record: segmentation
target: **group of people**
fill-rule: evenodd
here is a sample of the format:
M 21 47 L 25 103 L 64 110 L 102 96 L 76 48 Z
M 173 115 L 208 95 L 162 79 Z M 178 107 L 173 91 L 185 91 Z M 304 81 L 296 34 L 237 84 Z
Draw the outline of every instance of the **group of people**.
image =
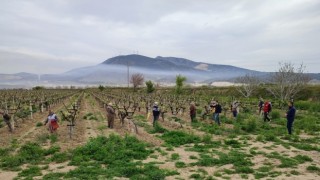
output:
M 212 120 L 214 120 L 216 124 L 221 125 L 220 118 L 220 113 L 222 112 L 222 108 L 218 101 L 211 101 L 210 105 L 204 107 L 204 111 L 200 114 L 203 120 L 207 115 L 212 114 Z M 258 106 L 259 110 L 259 114 L 263 114 L 264 122 L 271 121 L 269 115 L 272 110 L 272 104 L 268 100 L 264 101 L 260 98 Z M 56 132 L 59 126 L 58 123 L 58 116 L 50 109 L 47 117 L 44 124 L 47 125 L 48 130 L 52 133 Z M 292 134 L 292 128 L 295 117 L 296 110 L 294 106 L 292 101 L 288 101 L 288 110 L 285 115 L 287 119 L 287 129 L 289 134 Z M 114 120 L 116 116 L 115 110 L 112 105 L 112 103 L 109 103 L 106 108 L 107 113 L 108 127 L 112 129 L 114 126 Z M 158 102 L 154 102 L 152 109 L 153 119 L 153 127 L 158 120 L 161 113 L 161 110 L 159 106 Z M 196 117 L 197 111 L 195 103 L 191 101 L 189 110 L 191 122 L 196 122 Z M 240 101 L 234 101 L 231 105 L 231 111 L 234 118 L 236 118 L 239 110 L 238 109 L 240 105 Z M 4 112 L 0 112 L 2 114 L 4 121 L 8 126 L 11 133 L 13 130 L 10 121 L 11 118 L 9 114 Z
M 218 101 L 212 101 L 209 106 L 211 107 L 208 110 L 208 106 L 205 106 L 205 110 L 201 115 L 201 116 L 204 120 L 204 117 L 212 112 L 212 120 L 214 120 L 219 126 L 221 125 L 220 118 L 220 113 L 222 113 L 222 108 Z M 269 115 L 272 109 L 272 104 L 267 99 L 264 103 L 261 97 L 258 105 L 259 109 L 259 113 L 262 113 L 262 109 L 263 111 L 264 117 L 264 121 L 271 121 Z M 296 110 L 295 109 L 293 105 L 293 101 L 288 103 L 289 108 L 286 114 L 287 120 L 287 125 L 288 133 L 292 135 L 292 127 L 294 120 Z M 107 113 L 108 127 L 112 129 L 114 126 L 114 120 L 116 116 L 115 110 L 110 102 L 106 108 Z M 154 102 L 152 109 L 153 121 L 152 123 L 154 127 L 155 126 L 157 121 L 158 121 L 161 113 L 161 109 L 158 102 Z M 196 106 L 194 102 L 191 102 L 190 105 L 189 110 L 191 122 L 195 122 L 196 121 L 196 117 L 197 111 Z M 234 118 L 236 119 L 239 111 L 239 107 L 241 103 L 238 101 L 234 101 L 231 105 L 231 111 Z M 49 111 L 48 121 L 52 121 L 52 119 L 57 119 L 55 114 L 50 115 Z M 51 127 L 50 129 L 54 131 L 56 129 Z
M 289 102 L 288 100 L 288 109 L 285 115 L 287 119 L 287 126 L 288 134 L 292 135 L 292 128 L 295 117 L 296 110 L 294 106 L 293 100 L 292 98 Z M 264 118 L 264 122 L 270 122 L 271 120 L 269 116 L 270 113 L 272 109 L 272 103 L 267 100 L 264 102 L 262 98 L 260 98 L 258 106 L 259 108 L 259 114 L 263 114 Z
M 220 126 L 221 124 L 220 120 L 219 115 L 222 111 L 221 105 L 216 101 L 211 101 L 209 109 L 208 106 L 204 106 L 204 110 L 201 114 L 202 120 L 204 120 L 207 115 L 211 114 L 211 118 Z M 271 102 L 267 100 L 265 101 L 264 102 L 262 98 L 260 98 L 258 106 L 259 108 L 259 114 L 263 115 L 263 118 L 264 122 L 271 122 L 269 115 L 272 110 L 272 106 Z M 288 102 L 288 109 L 285 115 L 287 119 L 287 126 L 288 134 L 292 134 L 292 128 L 295 117 L 296 110 L 294 106 L 293 107 L 293 102 L 292 100 Z M 233 101 L 231 104 L 230 108 L 233 116 L 235 120 L 236 119 L 239 111 L 239 106 L 242 104 L 238 101 Z M 193 101 L 190 105 L 190 111 L 191 121 L 193 122 L 195 118 L 196 114 L 196 109 L 194 104 Z

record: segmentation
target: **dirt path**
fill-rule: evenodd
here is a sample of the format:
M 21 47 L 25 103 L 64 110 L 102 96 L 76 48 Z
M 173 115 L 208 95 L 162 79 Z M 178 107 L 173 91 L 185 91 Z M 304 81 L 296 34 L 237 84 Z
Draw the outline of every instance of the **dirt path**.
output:
M 43 123 L 47 116 L 48 111 L 47 113 L 46 111 L 42 113 L 38 112 L 33 114 L 33 119 L 19 120 L 18 121 L 18 127 L 15 127 L 14 132 L 12 133 L 8 132 L 8 130 L 7 126 L 4 127 L 0 129 L 0 134 L 2 138 L 0 140 L 0 145 L 3 146 L 8 146 L 13 140 L 17 140 L 19 144 L 20 143 L 24 143 L 23 142 L 32 140 L 40 133 L 38 132 L 46 131 L 45 127 L 44 126 L 40 127 L 36 127 L 37 122 L 41 122 Z M 51 108 L 54 112 L 58 112 L 63 107 L 62 103 Z M 67 99 L 63 102 L 65 103 L 69 101 L 69 99 Z

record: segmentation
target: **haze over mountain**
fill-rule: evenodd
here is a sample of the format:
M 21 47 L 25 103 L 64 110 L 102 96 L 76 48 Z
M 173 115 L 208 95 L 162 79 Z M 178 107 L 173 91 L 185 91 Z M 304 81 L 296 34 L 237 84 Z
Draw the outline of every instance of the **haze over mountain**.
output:
M 130 55 L 118 56 L 107 59 L 98 65 L 74 69 L 64 73 L 58 74 L 45 74 L 40 76 L 35 74 L 26 73 L 8 74 L 0 74 L 0 83 L 1 87 L 30 87 L 38 85 L 52 86 L 63 85 L 69 86 L 72 85 L 99 85 L 99 84 L 115 86 L 126 85 L 128 81 L 128 69 L 131 76 L 134 73 L 142 73 L 146 80 L 151 80 L 157 83 L 166 84 L 175 82 L 175 77 L 179 74 L 187 77 L 187 83 L 205 83 L 209 84 L 215 81 L 232 81 L 237 77 L 247 74 L 251 74 L 260 77 L 264 77 L 269 73 L 251 70 L 228 65 L 212 64 L 197 62 L 182 58 L 172 57 L 162 57 L 160 56 L 153 58 L 135 54 Z M 319 74 L 312 74 L 315 78 L 312 79 L 320 79 Z

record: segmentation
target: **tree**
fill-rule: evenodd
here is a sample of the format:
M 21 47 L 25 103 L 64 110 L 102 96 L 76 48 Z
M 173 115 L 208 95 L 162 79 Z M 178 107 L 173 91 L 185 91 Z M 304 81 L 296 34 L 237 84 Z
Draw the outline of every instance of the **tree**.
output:
M 184 83 L 187 79 L 187 78 L 179 74 L 179 75 L 176 76 L 176 89 L 175 90 L 177 94 L 181 94 L 182 92 L 182 88 L 184 84 Z
M 152 93 L 155 89 L 154 84 L 151 80 L 147 81 L 145 83 L 147 87 L 147 91 L 148 93 Z
M 42 86 L 41 86 L 36 86 L 31 89 L 33 90 L 42 90 L 46 88 Z
M 102 91 L 106 88 L 102 85 L 99 85 L 98 89 L 101 91 Z
M 259 85 L 259 79 L 255 76 L 249 74 L 245 74 L 247 75 L 236 78 L 235 82 L 241 84 L 238 86 L 236 86 L 237 91 L 244 96 L 244 97 L 249 98 L 252 94 L 257 88 Z
M 303 89 L 309 80 L 309 78 L 304 72 L 305 66 L 302 64 L 297 68 L 296 69 L 292 63 L 279 63 L 280 67 L 278 71 L 271 75 L 271 83 L 274 83 L 268 89 L 268 90 L 275 98 L 279 99 L 283 103 L 288 100 L 292 98 L 299 92 Z
M 131 75 L 130 83 L 134 84 L 133 85 L 134 91 L 136 91 L 136 88 L 141 85 L 143 84 L 144 78 L 143 74 L 139 73 L 136 73 Z

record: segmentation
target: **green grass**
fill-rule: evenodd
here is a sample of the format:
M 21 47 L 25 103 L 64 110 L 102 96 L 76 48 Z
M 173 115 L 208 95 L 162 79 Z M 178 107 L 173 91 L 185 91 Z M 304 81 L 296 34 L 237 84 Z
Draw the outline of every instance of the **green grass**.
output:
M 149 134 L 159 133 L 163 133 L 168 132 L 168 130 L 162 127 L 160 123 L 158 122 L 156 122 L 154 128 L 147 132 L 151 133 Z
M 184 162 L 181 161 L 179 161 L 175 163 L 175 167 L 179 168 L 183 168 L 187 166 L 186 165 Z
M 201 154 L 199 159 L 198 162 L 194 163 L 192 163 L 193 165 L 206 166 L 220 166 L 228 164 L 233 164 L 235 168 L 239 168 L 247 166 L 251 166 L 254 164 L 249 160 L 250 155 L 244 153 L 239 151 L 232 150 L 228 153 L 217 152 L 217 154 L 219 158 L 214 158 L 209 155 L 205 154 Z M 242 171 L 240 168 L 239 171 Z M 245 171 L 247 170 L 242 170 Z
M 95 114 L 94 114 L 90 112 L 83 116 L 83 119 L 90 120 L 98 120 L 98 119 Z
M 172 154 L 171 155 L 171 160 L 176 160 L 180 159 L 180 155 L 178 153 L 174 153 Z
M 135 137 L 127 136 L 124 138 L 115 135 L 111 135 L 107 138 L 102 136 L 90 140 L 86 145 L 76 148 L 72 153 L 70 165 L 75 165 L 80 167 L 68 173 L 64 176 L 65 178 L 74 177 L 82 179 L 90 179 L 92 174 L 96 177 L 106 178 L 121 177 L 125 177 L 133 179 L 164 179 L 167 175 L 177 173 L 167 170 L 160 169 L 152 164 L 144 164 L 136 160 L 141 160 L 145 159 L 153 153 L 153 150 L 148 149 L 146 144 L 137 140 Z M 107 165 L 105 169 L 101 167 L 102 164 Z
M 309 157 L 305 155 L 298 155 L 292 158 L 286 157 L 282 154 L 280 154 L 277 152 L 273 152 L 269 154 L 266 154 L 266 157 L 271 158 L 277 159 L 280 160 L 281 164 L 277 167 L 282 168 L 293 168 L 298 166 L 296 165 L 302 164 L 306 162 L 312 162 L 312 159 Z
M 167 144 L 177 147 L 186 144 L 193 143 L 197 143 L 201 142 L 201 138 L 200 137 L 193 134 L 191 134 L 181 131 L 167 131 L 169 132 L 165 132 L 160 138 L 164 140 Z
M 2 158 L 0 163 L 0 167 L 1 167 L 4 169 L 10 170 L 14 170 L 19 169 L 19 167 L 23 164 L 29 163 L 30 164 L 35 164 L 39 163 L 44 160 L 45 155 L 47 154 L 46 151 L 47 150 L 42 149 L 42 148 L 39 144 L 35 143 L 31 143 L 29 142 L 21 147 L 16 154 L 10 154 Z
M 60 152 L 62 153 L 55 153 L 50 159 L 52 162 L 61 163 L 68 161 L 70 159 L 70 155 L 69 154 L 65 152 Z
M 25 177 L 27 179 L 34 179 L 32 178 L 36 176 L 40 176 L 42 175 L 41 170 L 38 166 L 31 166 L 26 169 L 21 171 L 18 175 L 18 177 Z
M 54 143 L 58 141 L 58 135 L 56 134 L 51 134 L 49 137 L 49 138 L 52 144 L 53 143 Z
M 316 166 L 312 165 L 310 167 L 309 165 L 306 169 L 311 172 L 315 172 L 320 173 L 320 168 Z
M 200 179 L 198 180 L 202 179 L 201 175 L 197 173 L 190 175 L 190 177 L 188 178 L 193 179 Z
M 189 159 L 198 159 L 196 156 L 192 155 L 191 156 L 190 154 Z
M 241 143 L 239 141 L 232 139 L 228 140 L 227 138 L 225 141 L 224 139 L 224 143 L 227 145 L 231 146 L 233 148 L 240 148 L 241 147 Z

